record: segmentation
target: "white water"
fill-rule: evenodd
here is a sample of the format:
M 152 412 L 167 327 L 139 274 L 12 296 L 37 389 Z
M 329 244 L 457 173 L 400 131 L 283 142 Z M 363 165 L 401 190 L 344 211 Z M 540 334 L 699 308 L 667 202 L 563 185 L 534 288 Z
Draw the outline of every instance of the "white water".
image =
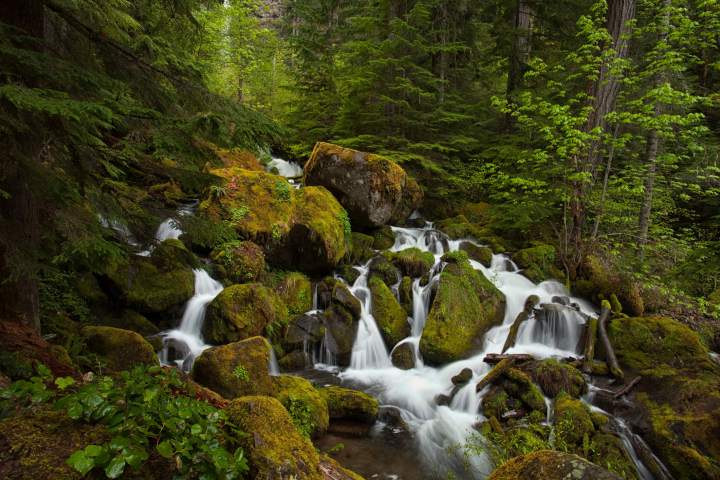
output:
M 185 371 L 189 371 L 195 358 L 209 346 L 203 342 L 202 329 L 207 306 L 223 289 L 223 285 L 211 278 L 204 269 L 194 269 L 195 281 L 195 292 L 193 297 L 187 302 L 182 319 L 178 328 L 163 333 L 163 349 L 160 354 L 160 359 L 163 364 L 174 362 Z M 171 349 L 175 351 L 176 358 L 170 358 Z
M 160 243 L 169 239 L 178 239 L 184 232 L 179 228 L 179 224 L 177 217 L 192 215 L 198 202 L 179 207 L 176 213 L 176 216 L 167 218 L 159 225 L 155 235 L 155 243 Z M 155 245 L 151 245 L 147 248 L 136 255 L 145 256 L 149 256 L 154 249 Z
M 393 367 L 375 320 L 371 315 L 372 299 L 367 287 L 368 265 L 356 266 L 361 274 L 350 289 L 361 302 L 362 312 L 349 368 L 338 374 L 343 381 L 362 386 L 377 397 L 381 404 L 397 406 L 413 433 L 422 456 L 433 469 L 453 470 L 466 478 L 485 478 L 494 467 L 485 455 L 467 455 L 462 447 L 471 435 L 477 435 L 474 426 L 485 418 L 479 413 L 482 397 L 488 389 L 476 394 L 475 385 L 491 368 L 483 359 L 489 353 L 500 353 L 513 321 L 522 310 L 528 295 L 538 295 L 541 304 L 551 304 L 553 296 L 566 296 L 579 307 L 579 311 L 553 304 L 545 308 L 545 320 L 539 321 L 532 317 L 521 326 L 515 346 L 507 353 L 528 353 L 538 358 L 580 356 L 576 350 L 586 317 L 597 315 L 592 305 L 582 299 L 571 297 L 563 285 L 555 281 L 547 281 L 536 284 L 520 274 L 514 263 L 505 255 L 494 255 L 489 268 L 471 259 L 471 265 L 493 283 L 504 295 L 506 303 L 503 323 L 485 333 L 483 349 L 468 358 L 437 368 L 424 365 L 418 348 L 430 307 L 431 291 L 443 266 L 440 258 L 444 253 L 458 249 L 463 240 L 451 240 L 428 224 L 423 228 L 393 228 L 395 242 L 390 251 L 397 251 L 414 247 L 434 254 L 435 260 L 428 284 L 421 287 L 419 278 L 413 280 L 413 314 L 410 319 L 412 334 L 401 342 L 414 344 L 416 355 L 415 369 L 403 370 Z M 472 369 L 473 378 L 456 393 L 448 406 L 437 406 L 436 396 L 450 394 L 454 386 L 450 380 L 464 368 Z M 547 422 L 551 420 L 551 402 L 547 401 Z M 643 479 L 642 462 L 637 461 Z M 638 457 L 632 452 L 633 461 Z M 466 470 L 468 460 L 471 468 Z M 327 368 L 325 364 L 316 367 Z
M 299 177 L 303 175 L 303 168 L 296 163 L 287 161 L 283 159 L 275 157 L 272 157 L 272 159 L 268 164 L 267 169 L 270 170 L 273 168 L 277 169 L 279 175 L 288 178 L 294 178 Z

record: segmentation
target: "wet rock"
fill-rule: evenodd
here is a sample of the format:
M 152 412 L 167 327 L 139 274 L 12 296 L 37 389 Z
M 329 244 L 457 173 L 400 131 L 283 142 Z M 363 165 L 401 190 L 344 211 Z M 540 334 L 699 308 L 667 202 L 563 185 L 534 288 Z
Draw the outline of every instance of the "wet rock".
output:
M 312 154 L 304 169 L 304 185 L 322 185 L 335 195 L 348 212 L 354 225 L 365 228 L 379 227 L 389 223 L 402 223 L 420 203 L 422 199 L 422 191 L 416 182 L 396 163 L 384 157 L 337 146 L 319 141 L 315 146 Z
M 579 456 L 550 450 L 542 450 L 511 459 L 493 472 L 487 480 L 563 480 L 567 479 L 580 480 L 621 480 L 619 476 L 585 460 Z
M 479 262 L 485 266 L 489 268 L 491 266 L 493 253 L 491 249 L 485 246 L 481 246 L 469 241 L 464 241 L 460 243 L 459 249 L 466 252 L 469 258 Z
M 210 171 L 224 180 L 225 195 L 211 195 L 200 204 L 200 210 L 212 220 L 229 222 L 233 225 L 241 237 L 252 241 L 261 246 L 268 261 L 275 265 L 311 272 L 327 271 L 338 265 L 347 252 L 349 234 L 346 213 L 334 197 L 323 187 L 307 187 L 300 190 L 293 189 L 285 178 L 262 171 L 253 171 L 235 167 L 229 167 Z
M 207 349 L 195 361 L 192 371 L 192 376 L 195 381 L 229 399 L 245 395 L 271 395 L 276 390 L 269 372 L 270 352 L 271 346 L 263 337 L 253 337 L 245 340 Z
M 288 371 L 296 371 L 301 370 L 311 365 L 311 359 L 308 354 L 303 351 L 297 350 L 289 353 L 282 357 L 279 361 L 279 365 L 283 370 Z
M 349 285 L 353 285 L 354 283 L 360 275 L 360 273 L 354 266 L 350 265 L 343 265 L 336 271 Z
M 404 370 L 408 370 L 414 368 L 416 361 L 415 349 L 413 345 L 407 341 L 398 345 L 392 350 L 391 359 L 393 366 Z
M 327 480 L 365 480 L 363 477 L 354 472 L 343 467 L 334 459 L 327 455 L 321 455 L 320 460 L 320 469 L 324 479 Z
M 461 358 L 475 348 L 479 348 L 485 332 L 502 321 L 504 310 L 504 297 L 485 277 L 471 267 L 465 252 L 455 252 L 451 255 L 445 255 L 442 260 L 448 263 L 441 274 L 437 292 L 434 297 L 420 343 L 420 349 L 425 360 L 432 364 L 444 364 Z
M 294 419 L 296 426 L 305 436 L 314 437 L 321 435 L 327 430 L 329 423 L 329 413 L 327 403 L 323 397 L 315 388 L 310 381 L 300 377 L 287 375 L 281 375 L 273 378 L 276 390 L 275 396 L 288 411 L 291 416 L 297 415 L 301 418 Z
M 444 219 L 434 223 L 435 227 L 453 239 L 471 238 L 477 241 L 489 246 L 493 251 L 500 252 L 506 251 L 503 240 L 494 234 L 488 226 L 471 222 L 466 216 L 461 214 L 454 217 Z
M 569 306 L 571 302 L 570 301 L 569 297 L 565 296 L 553 296 L 551 300 L 552 303 L 555 303 L 566 306 Z
M 453 376 L 451 380 L 454 385 L 463 385 L 470 381 L 473 376 L 473 371 L 469 368 L 465 368 L 460 371 L 457 375 Z
M 379 409 L 378 420 L 383 422 L 393 429 L 398 429 L 404 432 L 409 433 L 411 430 L 403 418 L 401 410 L 397 407 L 393 406 L 381 406 Z
M 565 363 L 561 363 L 554 359 L 549 359 L 539 362 L 533 369 L 532 376 L 535 381 L 541 388 L 547 397 L 554 398 L 562 391 L 566 392 L 571 396 L 577 398 L 587 392 L 587 384 L 581 372 L 572 366 Z
M 542 244 L 538 245 L 518 251 L 513 255 L 513 259 L 518 266 L 522 271 L 521 273 L 532 281 L 537 283 L 550 279 L 560 279 L 565 278 L 561 270 L 555 265 L 556 255 L 555 249 L 552 245 Z
M 375 253 L 373 249 L 374 238 L 372 236 L 357 232 L 352 232 L 351 237 L 351 248 L 346 259 L 351 265 L 363 264 L 372 257 Z
M 435 258 L 431 252 L 424 252 L 417 248 L 413 247 L 397 252 L 391 254 L 391 261 L 400 271 L 402 275 L 415 278 L 423 276 L 431 269 L 435 262 Z
M 352 352 L 352 348 L 357 334 L 358 324 L 358 317 L 354 317 L 351 312 L 339 305 L 332 305 L 322 313 L 322 320 L 327 332 L 326 338 L 326 347 L 336 358 L 339 365 L 344 366 L 349 366 Z
M 320 342 L 325 334 L 325 330 L 323 325 L 321 315 L 317 313 L 306 313 L 294 318 L 288 325 L 286 333 L 283 341 L 283 345 L 286 350 L 291 350 L 302 349 L 306 342 L 313 343 Z
M 208 306 L 202 332 L 204 340 L 212 344 L 222 344 L 236 341 L 262 334 L 268 325 L 284 326 L 288 320 L 287 308 L 278 295 L 272 290 L 260 284 L 249 284 L 233 285 L 223 290 Z
M 554 411 L 554 422 L 556 426 L 556 436 L 568 445 L 577 447 L 582 446 L 584 437 L 590 438 L 594 432 L 595 428 L 590 410 L 581 400 L 575 399 L 563 392 L 558 395 L 555 400 Z
M 266 266 L 264 253 L 261 247 L 250 241 L 242 241 L 224 245 L 220 248 L 216 248 L 211 254 L 211 257 L 215 263 L 223 267 L 225 274 L 225 278 L 234 283 L 239 283 L 254 282 L 259 280 L 265 271 Z
M 405 338 L 410 334 L 410 325 L 407 320 L 407 316 L 405 310 L 401 307 L 393 293 L 381 279 L 377 277 L 371 277 L 368 284 L 372 297 L 372 314 L 375 319 L 388 347 L 391 348 L 400 341 Z
M 376 421 L 379 409 L 378 401 L 372 397 L 362 392 L 341 387 L 333 386 L 318 389 L 328 405 L 330 420 L 330 426 L 329 430 L 338 433 L 353 433 L 363 435 L 368 433 L 370 428 Z
M 245 396 L 233 400 L 225 410 L 231 422 L 250 434 L 240 437 L 240 443 L 246 452 L 250 469 L 250 478 L 265 480 L 285 479 L 310 480 L 320 480 L 324 478 L 320 470 L 320 459 L 310 440 L 297 431 L 288 412 L 277 399 L 264 396 Z
M 452 400 L 452 396 L 451 395 L 443 394 L 438 394 L 435 398 L 435 403 L 439 406 L 449 406 Z
M 81 334 L 84 338 L 89 351 L 101 356 L 106 363 L 106 368 L 112 371 L 128 370 L 137 365 L 157 365 L 159 362 L 154 349 L 150 343 L 137 333 L 112 327 L 92 326 L 86 326 L 81 330 Z
M 387 285 L 391 286 L 397 284 L 401 278 L 400 272 L 384 255 L 378 255 L 373 258 L 369 265 L 369 277 L 377 276 Z

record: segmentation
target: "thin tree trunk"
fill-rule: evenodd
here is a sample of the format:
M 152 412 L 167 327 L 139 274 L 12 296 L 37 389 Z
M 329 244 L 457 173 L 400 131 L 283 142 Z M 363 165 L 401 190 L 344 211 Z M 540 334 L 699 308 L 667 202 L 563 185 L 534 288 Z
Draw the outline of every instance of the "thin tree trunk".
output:
M 656 130 L 652 130 L 649 135 L 646 159 L 647 165 L 647 171 L 644 183 L 644 191 L 643 200 L 640 211 L 639 220 L 638 246 L 641 260 L 644 258 L 644 247 L 647 242 L 652 206 L 654 186 L 657 169 L 657 156 L 659 144 L 659 137 Z
M 517 0 L 515 15 L 514 34 L 514 39 L 509 60 L 509 67 L 506 88 L 506 95 L 508 102 L 512 102 L 514 92 L 520 85 L 524 67 L 527 63 L 529 58 L 532 42 L 533 21 L 534 13 L 527 0 Z M 513 123 L 512 115 L 507 114 L 505 118 L 504 125 L 504 130 L 510 130 Z
M 619 123 L 615 128 L 613 134 L 613 141 L 611 145 L 604 174 L 602 190 L 599 208 L 599 210 L 595 218 L 592 236 L 592 240 L 595 241 L 598 234 L 601 218 L 604 214 L 607 191 L 610 173 L 615 150 L 615 142 L 618 136 L 619 130 Z

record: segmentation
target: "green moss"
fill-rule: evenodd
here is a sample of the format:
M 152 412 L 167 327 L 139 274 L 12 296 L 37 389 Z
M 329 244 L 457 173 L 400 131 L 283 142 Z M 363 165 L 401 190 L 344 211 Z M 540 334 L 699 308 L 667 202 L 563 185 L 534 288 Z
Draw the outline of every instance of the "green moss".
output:
M 304 274 L 297 272 L 290 272 L 285 274 L 277 286 L 276 291 L 282 300 L 288 307 L 288 311 L 291 316 L 299 315 L 312 309 L 312 285 L 310 279 Z
M 640 316 L 644 313 L 645 308 L 639 284 L 628 275 L 608 260 L 595 255 L 588 255 L 581 268 L 582 279 L 576 281 L 575 290 L 581 295 L 598 302 L 604 299 L 610 299 L 614 294 L 620 304 L 620 308 L 629 315 Z
M 329 423 L 329 415 L 327 402 L 308 380 L 296 376 L 283 375 L 273 378 L 277 392 L 275 396 L 288 411 L 296 427 L 307 436 L 320 436 L 327 430 Z
M 366 423 L 373 423 L 377 417 L 379 406 L 378 400 L 360 391 L 334 386 L 319 389 L 320 393 L 327 403 L 328 406 L 330 419 L 354 420 Z
M 420 348 L 424 359 L 430 363 L 441 364 L 456 360 L 473 348 L 479 346 L 485 332 L 501 322 L 504 305 L 504 297 L 491 283 L 469 265 L 465 252 L 454 252 L 452 256 L 444 255 L 443 261 L 450 262 L 441 273 L 438 289 L 430 310 L 420 344 Z
M 501 388 L 493 388 L 483 397 L 481 406 L 483 414 L 488 418 L 494 417 L 498 419 L 502 418 L 505 413 L 511 409 L 508 402 L 509 398 L 507 392 Z
M 237 283 L 251 282 L 259 280 L 261 276 L 265 271 L 266 266 L 264 252 L 256 243 L 249 241 L 234 241 L 223 244 L 211 252 L 211 258 L 218 264 L 222 265 L 226 277 L 231 281 Z
M 556 433 L 558 441 L 567 446 L 568 450 L 580 451 L 582 447 L 584 437 L 590 438 L 595 431 L 595 427 L 588 407 L 581 401 L 574 398 L 562 391 L 555 399 L 555 419 Z
M 204 339 L 210 343 L 219 344 L 241 340 L 253 336 L 259 335 L 270 325 L 280 328 L 288 323 L 288 312 L 287 307 L 278 295 L 270 289 L 257 283 L 231 286 L 223 290 L 208 306 L 205 320 L 202 331 Z
M 546 395 L 551 398 L 555 398 L 562 390 L 573 397 L 578 398 L 587 391 L 587 385 L 581 372 L 570 365 L 560 362 L 555 359 L 547 359 L 540 362 L 533 371 L 533 377 Z
M 390 349 L 401 340 L 410 334 L 410 326 L 408 322 L 406 313 L 398 302 L 393 293 L 381 279 L 377 277 L 372 277 L 368 283 L 372 296 L 372 313 Z
M 362 263 L 364 263 L 372 257 L 375 253 L 373 249 L 374 238 L 372 236 L 357 232 L 351 232 L 351 248 L 348 253 L 347 258 L 348 263 L 355 265 Z
M 413 290 L 412 292 L 413 279 L 405 275 L 401 281 L 399 288 L 399 297 L 400 303 L 405 312 L 407 316 L 413 316 Z
M 476 245 L 474 242 L 465 241 L 460 244 L 460 250 L 464 251 L 468 254 L 469 258 L 479 262 L 485 266 L 489 268 L 492 262 L 493 251 L 488 247 Z
M 373 241 L 372 248 L 376 250 L 386 250 L 391 248 L 394 244 L 394 235 L 390 226 L 386 226 L 380 228 L 376 230 L 372 233 Z
M 597 432 L 592 438 L 589 445 L 587 458 L 594 463 L 607 469 L 615 473 L 624 479 L 629 480 L 637 479 L 636 469 L 633 462 L 627 453 L 620 438 L 611 434 Z
M 106 362 L 107 368 L 114 371 L 128 370 L 136 365 L 145 364 L 151 365 L 159 364 L 154 349 L 150 343 L 137 333 L 112 327 L 96 326 L 86 326 L 81 330 L 81 334 L 85 339 L 87 347 L 90 351 L 102 357 Z
M 230 399 L 244 395 L 272 395 L 275 391 L 275 386 L 269 373 L 270 351 L 271 347 L 267 340 L 261 337 L 253 337 L 245 340 L 207 349 L 195 361 L 192 372 L 193 379 L 202 385 L 213 390 L 226 398 Z M 233 373 L 237 367 L 242 367 L 247 374 L 248 380 L 239 378 Z
M 544 398 L 539 388 L 535 385 L 527 374 L 515 368 L 512 368 L 505 372 L 504 377 L 511 381 L 507 383 L 505 387 L 511 395 L 515 396 L 520 399 L 525 406 L 532 411 L 538 411 L 544 414 L 546 409 Z
M 309 440 L 298 432 L 288 412 L 277 399 L 263 396 L 245 396 L 232 401 L 225 410 L 230 420 L 242 430 L 251 434 L 241 438 L 241 444 L 248 456 L 251 478 L 270 480 L 270 479 L 291 478 L 299 480 L 320 480 L 324 478 L 319 469 L 319 457 Z
M 488 480 L 563 480 L 567 479 L 580 480 L 618 480 L 616 475 L 575 455 L 549 450 L 541 450 L 514 458 L 502 465 L 491 474 Z
M 427 274 L 434 264 L 435 258 L 433 254 L 429 252 L 424 252 L 417 248 L 409 248 L 401 251 L 392 253 L 390 258 L 393 264 L 400 270 L 403 275 L 416 278 L 421 276 Z
M 555 264 L 556 258 L 555 246 L 544 244 L 538 244 L 538 245 L 518 251 L 513 256 L 514 262 L 523 270 L 522 273 L 531 280 L 535 282 L 539 282 L 550 279 L 561 279 L 565 277 Z
M 369 266 L 369 271 L 370 277 L 378 276 L 387 285 L 395 285 L 401 278 L 399 270 L 390 262 L 389 258 L 391 255 L 389 252 L 384 255 L 379 255 L 373 258 Z

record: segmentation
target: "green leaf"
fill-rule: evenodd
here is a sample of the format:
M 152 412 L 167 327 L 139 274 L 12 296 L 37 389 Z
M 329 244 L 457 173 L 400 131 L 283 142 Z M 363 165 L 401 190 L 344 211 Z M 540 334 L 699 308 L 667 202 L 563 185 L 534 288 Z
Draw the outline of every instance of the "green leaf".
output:
M 117 478 L 123 473 L 126 463 L 125 459 L 120 454 L 112 459 L 105 469 L 105 473 L 107 477 L 112 479 Z
M 87 456 L 84 450 L 78 450 L 69 457 L 66 461 L 67 465 L 73 468 L 77 471 L 83 476 L 89 472 L 95 465 L 93 459 Z
M 202 427 L 198 424 L 193 424 L 191 428 L 191 434 L 194 435 L 199 435 L 202 431 Z
M 60 377 L 56 378 L 54 383 L 56 384 L 61 391 L 75 384 L 75 380 L 71 377 Z
M 159 454 L 165 458 L 169 458 L 173 455 L 174 451 L 171 442 L 167 440 L 166 440 L 158 444 L 156 448 Z
M 100 456 L 103 452 L 104 450 L 102 446 L 92 444 L 85 447 L 84 451 L 87 456 L 92 458 Z
M 148 454 L 143 448 L 137 447 L 131 447 L 124 456 L 125 460 L 130 467 L 136 468 L 143 462 L 148 459 Z

